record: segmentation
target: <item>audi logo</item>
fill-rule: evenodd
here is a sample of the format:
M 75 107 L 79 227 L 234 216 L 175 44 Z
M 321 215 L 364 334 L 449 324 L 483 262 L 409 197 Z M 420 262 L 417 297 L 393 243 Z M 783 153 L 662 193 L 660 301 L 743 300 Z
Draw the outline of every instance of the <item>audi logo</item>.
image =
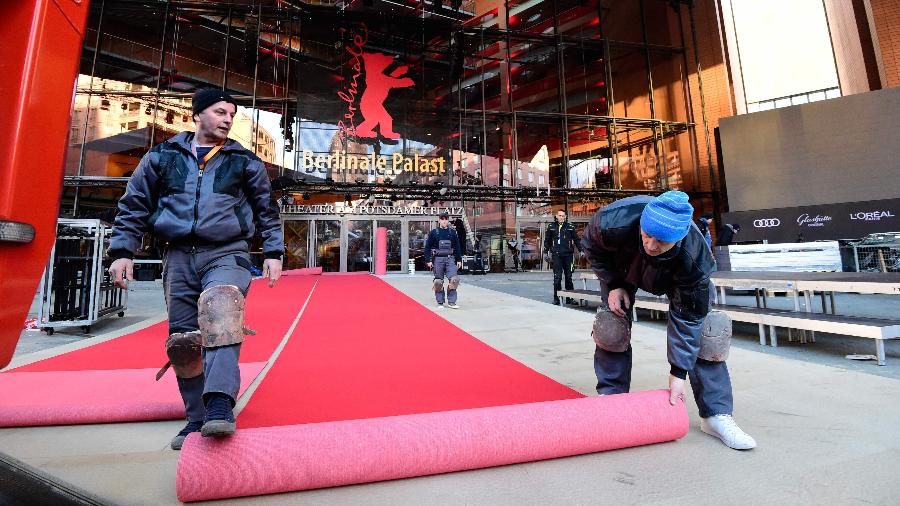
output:
M 753 226 L 757 228 L 765 228 L 778 227 L 781 223 L 780 219 L 774 218 L 768 219 L 758 219 L 753 222 Z

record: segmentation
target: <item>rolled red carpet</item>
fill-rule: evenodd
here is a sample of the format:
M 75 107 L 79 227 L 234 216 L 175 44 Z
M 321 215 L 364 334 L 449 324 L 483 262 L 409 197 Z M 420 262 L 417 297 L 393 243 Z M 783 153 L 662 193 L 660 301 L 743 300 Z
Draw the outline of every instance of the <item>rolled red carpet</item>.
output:
M 182 448 L 177 473 L 177 497 L 185 502 L 285 492 L 369 482 L 473 469 L 568 456 L 675 440 L 686 435 L 689 423 L 684 405 L 669 406 L 667 391 L 650 391 L 612 396 L 584 398 L 360 420 L 350 420 L 290 426 L 241 429 L 231 438 L 216 440 L 191 434 Z
M 13 372 L 0 374 L 0 390 L 3 396 L 0 412 L 0 427 L 11 427 L 163 420 L 183 418 L 185 414 L 184 406 L 177 387 L 175 376 L 170 372 L 159 381 L 155 381 L 156 368 L 105 370 L 29 372 Z M 240 393 L 244 391 L 265 366 L 264 362 L 240 363 L 241 379 Z

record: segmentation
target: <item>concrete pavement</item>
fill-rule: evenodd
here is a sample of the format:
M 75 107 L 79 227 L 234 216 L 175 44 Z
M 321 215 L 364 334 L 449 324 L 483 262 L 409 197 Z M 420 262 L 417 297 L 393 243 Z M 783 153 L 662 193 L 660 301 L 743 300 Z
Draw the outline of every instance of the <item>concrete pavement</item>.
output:
M 733 451 L 698 430 L 699 420 L 692 399 L 687 400 L 692 429 L 684 439 L 671 443 L 496 468 L 288 494 L 231 500 L 227 504 L 488 504 L 857 504 L 896 504 L 900 493 L 900 405 L 896 401 L 900 380 L 863 371 L 778 356 L 758 346 L 735 346 L 729 361 L 735 393 L 736 421 L 759 441 L 759 448 L 746 452 Z M 184 424 L 180 421 L 73 426 L 0 429 L 0 451 L 113 504 L 177 504 L 174 485 L 178 453 L 166 448 L 170 439 Z M 595 381 L 592 368 L 593 343 L 588 335 L 594 313 L 561 307 L 499 291 L 474 286 L 467 275 L 460 292 L 460 310 L 443 310 L 440 315 L 483 341 L 540 372 L 583 393 L 592 394 Z M 656 322 L 640 322 L 634 326 L 633 390 L 666 387 L 665 328 Z M 387 276 L 385 280 L 427 307 L 434 307 L 428 276 Z M 872 369 L 900 371 L 900 361 L 889 358 L 887 367 L 862 364 Z M 27 354 L 15 356 L 19 364 L 32 358 Z

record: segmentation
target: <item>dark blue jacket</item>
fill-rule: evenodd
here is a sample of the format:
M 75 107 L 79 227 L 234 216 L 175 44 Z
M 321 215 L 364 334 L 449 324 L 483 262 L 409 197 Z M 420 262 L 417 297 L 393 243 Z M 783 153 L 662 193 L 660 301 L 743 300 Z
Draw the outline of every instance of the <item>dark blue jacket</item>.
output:
M 599 210 L 584 231 L 582 245 L 599 280 L 610 289 L 625 288 L 633 296 L 638 288 L 657 295 L 666 295 L 671 303 L 668 315 L 668 360 L 672 368 L 672 374 L 683 379 L 686 371 L 693 370 L 699 351 L 702 323 L 710 309 L 710 274 L 715 271 L 715 262 L 702 234 L 696 226 L 691 226 L 687 236 L 666 253 L 652 258 L 644 252 L 640 234 L 640 218 L 644 208 L 653 197 L 637 196 L 619 200 Z
M 544 252 L 556 255 L 569 255 L 573 254 L 575 249 L 581 252 L 582 248 L 575 227 L 569 222 L 560 223 L 555 220 L 548 225 L 545 235 L 544 246 Z
M 144 233 L 151 232 L 164 241 L 214 244 L 252 239 L 258 228 L 263 241 L 263 252 L 267 258 L 280 258 L 285 250 L 278 207 L 272 199 L 270 183 L 263 161 L 230 138 L 209 162 L 200 179 L 198 161 L 191 148 L 194 133 L 182 132 L 151 149 L 142 159 L 128 183 L 126 192 L 119 202 L 108 254 L 111 258 L 131 257 L 140 244 Z
M 455 229 L 452 226 L 445 229 L 439 227 L 432 229 L 426 239 L 424 257 L 426 262 L 432 262 L 434 250 L 438 249 L 439 240 L 443 239 L 445 240 L 449 239 L 452 245 L 454 257 L 457 262 L 461 262 L 462 258 L 462 252 L 459 239 Z

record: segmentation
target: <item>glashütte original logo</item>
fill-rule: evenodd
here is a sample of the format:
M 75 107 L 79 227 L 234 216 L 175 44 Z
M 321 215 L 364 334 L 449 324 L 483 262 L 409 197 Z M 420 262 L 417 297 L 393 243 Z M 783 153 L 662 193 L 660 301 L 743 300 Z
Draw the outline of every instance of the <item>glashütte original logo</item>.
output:
M 778 218 L 768 218 L 766 219 L 758 219 L 753 221 L 753 226 L 757 228 L 769 228 L 776 227 L 780 226 L 781 222 Z
M 826 223 L 832 220 L 832 216 L 827 216 L 817 215 L 813 217 L 806 213 L 804 213 L 797 218 L 797 222 L 798 226 L 817 227 L 824 227 Z
M 891 218 L 896 217 L 890 211 L 882 210 L 883 211 L 862 212 L 850 213 L 850 220 L 876 221 L 880 221 L 884 218 Z

